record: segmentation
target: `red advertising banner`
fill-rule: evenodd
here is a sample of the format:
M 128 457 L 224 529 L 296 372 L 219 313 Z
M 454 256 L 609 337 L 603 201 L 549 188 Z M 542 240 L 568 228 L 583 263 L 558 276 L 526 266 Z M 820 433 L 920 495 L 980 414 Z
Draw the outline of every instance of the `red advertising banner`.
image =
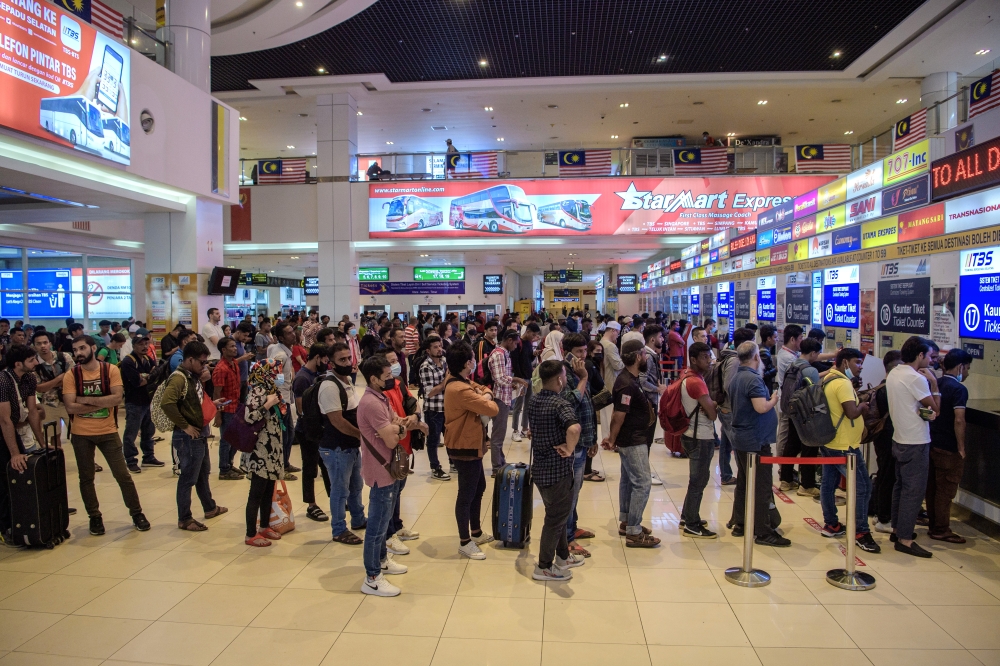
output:
M 130 163 L 129 95 L 130 91 L 130 49 L 120 41 L 107 36 L 72 14 L 52 4 L 38 0 L 10 0 L 0 3 L 0 125 L 124 164 Z
M 898 214 L 898 225 L 897 238 L 898 242 L 906 242 L 945 234 L 945 215 L 944 204 L 941 203 Z
M 513 182 L 455 181 L 427 184 L 380 183 L 369 185 L 369 237 L 374 238 L 398 237 L 403 232 L 407 238 L 488 237 L 494 234 L 514 234 L 531 236 L 614 235 L 710 235 L 734 226 L 740 234 L 756 229 L 756 214 L 833 180 L 833 176 L 748 176 L 518 180 Z

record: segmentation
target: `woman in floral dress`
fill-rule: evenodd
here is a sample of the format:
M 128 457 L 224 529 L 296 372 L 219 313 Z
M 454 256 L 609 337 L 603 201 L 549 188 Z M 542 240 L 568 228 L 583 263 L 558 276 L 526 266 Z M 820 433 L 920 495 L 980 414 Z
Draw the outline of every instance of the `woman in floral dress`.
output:
M 282 457 L 283 445 L 283 412 L 288 406 L 281 402 L 274 376 L 282 372 L 281 362 L 270 359 L 265 359 L 252 366 L 248 379 L 248 392 L 246 400 L 246 421 L 252 424 L 266 418 L 265 426 L 258 435 L 255 449 L 243 458 L 251 483 L 246 511 L 247 530 L 245 544 L 260 547 L 270 546 L 272 540 L 280 539 L 281 535 L 269 527 L 271 504 L 276 481 L 285 477 Z

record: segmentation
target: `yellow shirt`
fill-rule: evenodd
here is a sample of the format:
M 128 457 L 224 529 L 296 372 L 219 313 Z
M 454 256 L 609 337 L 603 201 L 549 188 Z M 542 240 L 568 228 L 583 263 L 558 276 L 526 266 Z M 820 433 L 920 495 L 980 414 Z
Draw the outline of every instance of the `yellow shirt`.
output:
M 76 435 L 87 436 L 114 434 L 118 432 L 114 413 L 115 407 L 96 408 L 93 412 L 74 415 L 72 425 L 72 433 Z M 83 394 L 89 396 L 103 396 L 101 389 L 100 370 L 92 372 L 83 371 Z M 72 402 L 77 394 L 77 388 L 73 369 L 65 373 L 63 381 L 63 395 L 65 400 Z M 110 387 L 123 386 L 119 368 L 113 365 L 108 366 L 108 377 Z
M 829 406 L 831 419 L 834 426 L 840 423 L 836 436 L 826 447 L 830 449 L 845 451 L 851 448 L 859 448 L 864 430 L 864 419 L 860 417 L 852 420 L 844 416 L 843 402 L 858 402 L 858 397 L 850 380 L 842 373 L 832 368 L 827 375 L 823 378 L 825 395 Z

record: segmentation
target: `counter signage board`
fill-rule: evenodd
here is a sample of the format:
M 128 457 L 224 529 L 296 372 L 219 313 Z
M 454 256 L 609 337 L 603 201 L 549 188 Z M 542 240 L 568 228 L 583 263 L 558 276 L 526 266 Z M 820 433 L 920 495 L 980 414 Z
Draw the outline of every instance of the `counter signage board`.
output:
M 865 223 L 861 225 L 861 245 L 863 249 L 873 248 L 893 244 L 897 242 L 898 222 L 896 215 Z
M 731 283 L 727 282 L 721 282 L 717 284 L 716 299 L 716 314 L 720 317 L 730 317 L 730 295 Z
M 832 232 L 832 254 L 838 254 L 862 249 L 862 228 L 856 225 L 854 226 L 838 229 Z
M 776 321 L 776 292 L 777 280 L 776 276 L 765 276 L 756 279 L 757 293 L 757 319 L 763 321 Z
M 933 199 L 937 200 L 965 192 L 1000 184 L 1000 138 L 993 139 L 935 161 L 931 164 L 932 190 Z M 992 94 L 998 94 L 995 89 Z
M 746 320 L 750 319 L 751 291 L 749 289 L 736 291 L 734 295 L 734 318 Z
M 812 288 L 808 285 L 802 286 L 786 287 L 785 298 L 785 316 L 786 324 L 795 324 L 806 326 L 811 325 L 812 293 Z
M 789 243 L 793 240 L 793 224 L 788 224 L 780 227 L 776 227 L 773 231 L 773 245 L 776 246 Z
M 694 315 L 701 315 L 700 300 L 701 296 L 698 292 L 698 287 L 692 287 L 689 297 L 689 314 Z
M 832 232 L 812 237 L 809 241 L 809 257 L 810 259 L 832 255 Z
M 930 198 L 930 186 L 929 176 L 925 175 L 882 191 L 882 214 L 886 215 L 898 213 L 929 204 Z
M 824 311 L 823 322 L 824 326 L 855 328 L 859 327 L 859 285 L 860 265 L 850 265 L 835 268 L 825 269 L 823 278 L 824 286 Z
M 844 227 L 847 223 L 847 218 L 846 213 L 847 209 L 847 205 L 841 205 L 829 209 L 816 215 L 816 233 L 823 233 Z
M 793 209 L 793 218 L 797 219 L 816 212 L 817 208 L 817 202 L 818 192 L 814 190 L 798 197 L 794 198 Z
M 846 201 L 847 183 L 846 178 L 840 178 L 835 181 L 818 189 L 818 198 L 817 205 L 819 210 L 823 210 Z
M 960 251 L 959 318 L 959 337 L 966 338 L 1000 340 L 1000 245 L 986 248 Z
M 943 235 L 945 234 L 945 207 L 943 203 L 933 205 L 898 214 L 898 221 L 897 242 L 905 242 Z
M 772 249 L 758 250 L 755 256 L 755 267 L 759 268 L 770 267 L 770 259 Z
M 878 283 L 878 323 L 880 331 L 904 333 L 916 335 L 930 335 L 931 277 L 911 278 L 882 279 Z
M 414 267 L 413 271 L 414 281 L 453 281 L 465 279 L 465 267 Z
M 761 250 L 769 248 L 774 245 L 773 238 L 774 229 L 769 229 L 765 231 L 759 231 L 756 236 L 756 249 Z
M 928 172 L 930 167 L 930 141 L 926 139 L 883 159 L 883 177 L 882 186 L 887 187 Z
M 949 200 L 945 202 L 945 232 L 949 234 L 964 231 L 976 229 L 997 224 L 997 214 L 1000 210 L 1000 187 Z
M 792 234 L 793 240 L 797 240 L 809 237 L 815 234 L 817 230 L 817 216 L 813 215 L 808 217 L 796 220 L 793 224 L 793 232 Z
M 770 267 L 784 264 L 789 261 L 789 245 L 782 245 L 782 246 L 771 248 L 769 262 Z
M 877 218 L 882 215 L 882 192 L 876 192 L 851 202 L 847 206 L 847 224 L 850 225 Z
M 860 197 L 878 190 L 882 188 L 883 174 L 882 163 L 878 162 L 853 172 L 846 177 L 847 182 L 846 197 L 848 201 Z

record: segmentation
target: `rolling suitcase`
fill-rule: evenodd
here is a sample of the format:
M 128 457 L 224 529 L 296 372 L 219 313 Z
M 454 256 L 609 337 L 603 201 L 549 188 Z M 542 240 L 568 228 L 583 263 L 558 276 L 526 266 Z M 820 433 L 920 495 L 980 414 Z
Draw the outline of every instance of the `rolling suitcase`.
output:
M 531 466 L 522 463 L 504 465 L 497 473 L 494 483 L 493 495 L 492 528 L 494 538 L 505 547 L 524 548 L 530 539 L 530 532 L 533 513 L 533 491 L 531 477 Z
M 65 459 L 60 440 L 60 431 L 57 421 L 51 421 L 44 424 L 43 433 L 46 445 L 38 452 L 27 455 L 27 468 L 25 472 L 16 472 L 8 462 L 6 473 L 7 486 L 11 502 L 14 543 L 27 546 L 44 546 L 51 549 L 71 535 L 68 529 L 69 522 Z

